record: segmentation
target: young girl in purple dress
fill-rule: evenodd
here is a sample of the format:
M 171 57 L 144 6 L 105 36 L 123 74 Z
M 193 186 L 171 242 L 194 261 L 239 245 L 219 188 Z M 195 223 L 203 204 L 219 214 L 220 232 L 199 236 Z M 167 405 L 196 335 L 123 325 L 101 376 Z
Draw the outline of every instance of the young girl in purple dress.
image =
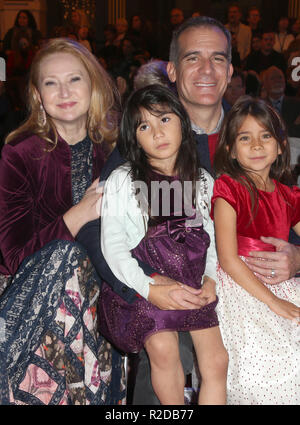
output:
M 273 284 L 280 271 L 275 261 L 265 261 L 265 268 L 269 270 L 269 284 L 264 284 L 260 276 L 249 269 L 245 260 L 250 251 L 272 251 L 274 247 L 268 243 L 269 239 L 262 236 L 272 236 L 282 239 L 283 244 L 288 240 L 290 228 L 300 235 L 300 188 L 283 184 L 289 177 L 289 148 L 285 128 L 281 118 L 274 109 L 262 100 L 246 96 L 237 101 L 226 118 L 220 134 L 220 143 L 215 159 L 216 170 L 219 176 L 214 185 L 213 209 L 219 265 L 217 291 L 219 302 L 217 309 L 222 336 L 229 355 L 228 384 L 228 404 L 299 404 L 300 400 L 299 388 L 300 378 L 299 373 L 300 343 L 299 339 L 300 291 L 299 279 L 295 278 L 277 284 Z
M 227 354 L 222 343 L 215 309 L 217 302 L 215 291 L 216 257 L 213 225 L 208 213 L 214 180 L 207 172 L 199 167 L 196 146 L 191 134 L 190 122 L 186 112 L 176 96 L 166 87 L 155 85 L 135 91 L 126 104 L 120 127 L 119 150 L 128 161 L 112 173 L 106 182 L 102 207 L 101 244 L 104 256 L 113 273 L 128 287 L 136 289 L 137 294 L 136 301 L 130 304 L 121 299 L 107 284 L 103 284 L 100 300 L 100 331 L 120 349 L 126 352 L 139 352 L 144 346 L 150 358 L 152 386 L 162 404 L 184 404 L 184 388 L 185 380 L 178 350 L 178 331 L 189 331 L 192 337 L 202 378 L 199 400 L 199 404 L 224 404 L 226 399 Z M 163 295 L 168 288 L 174 288 L 174 283 L 199 297 L 201 308 L 193 309 L 188 303 L 179 310 L 178 303 L 168 304 Z M 139 266 L 135 258 L 142 260 L 159 272 L 153 276 L 147 276 Z

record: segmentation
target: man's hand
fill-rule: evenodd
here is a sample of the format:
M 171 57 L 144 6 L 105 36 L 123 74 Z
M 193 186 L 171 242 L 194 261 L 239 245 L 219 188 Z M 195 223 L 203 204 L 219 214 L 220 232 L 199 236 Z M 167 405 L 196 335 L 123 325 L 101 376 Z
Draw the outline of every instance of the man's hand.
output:
M 155 284 L 150 286 L 149 291 L 148 300 L 162 310 L 177 310 L 198 309 L 206 304 L 206 300 L 201 298 L 200 295 L 203 289 L 195 289 L 162 275 L 156 275 L 154 278 Z
M 253 251 L 249 253 L 250 256 L 246 258 L 246 262 L 250 269 L 257 274 L 262 281 L 269 284 L 276 284 L 289 279 L 294 276 L 300 269 L 300 248 L 281 239 L 270 237 L 261 237 L 261 240 L 266 243 L 274 245 L 276 248 L 276 252 Z

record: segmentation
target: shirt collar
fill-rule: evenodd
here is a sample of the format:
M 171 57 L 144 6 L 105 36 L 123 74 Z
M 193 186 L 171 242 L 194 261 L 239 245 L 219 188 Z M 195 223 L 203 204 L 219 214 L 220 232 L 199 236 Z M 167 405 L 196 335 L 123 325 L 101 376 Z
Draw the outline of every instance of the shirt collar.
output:
M 218 122 L 214 130 L 209 133 L 208 133 L 203 129 L 199 127 L 195 124 L 192 122 L 191 121 L 192 130 L 197 134 L 208 134 L 208 135 L 212 134 L 219 133 L 224 117 L 224 110 L 222 106 L 221 113 L 221 114 Z
M 270 98 L 270 100 L 273 106 L 276 105 L 281 105 L 284 97 L 284 95 L 281 96 L 281 97 L 275 100 L 276 99 Z

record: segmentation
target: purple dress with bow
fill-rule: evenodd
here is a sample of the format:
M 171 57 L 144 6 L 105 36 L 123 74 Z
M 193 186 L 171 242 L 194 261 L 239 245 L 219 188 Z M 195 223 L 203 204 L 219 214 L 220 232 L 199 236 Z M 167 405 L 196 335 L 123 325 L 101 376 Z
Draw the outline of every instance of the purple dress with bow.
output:
M 104 282 L 102 287 L 99 306 L 100 332 L 122 351 L 127 352 L 138 352 L 143 348 L 146 338 L 159 331 L 188 331 L 218 326 L 218 321 L 215 309 L 217 301 L 211 303 L 199 309 L 193 310 L 161 310 L 142 297 L 138 297 L 134 303 L 129 304 L 120 297 Z M 206 262 L 206 254 L 210 241 L 209 236 L 202 226 L 194 227 L 187 227 L 188 217 L 174 214 L 172 196 L 171 198 L 171 215 L 167 217 L 161 215 L 153 220 L 149 220 L 147 233 L 136 248 L 132 249 L 132 254 L 155 269 L 160 274 L 165 275 L 173 279 L 195 288 L 200 288 Z M 174 177 L 161 176 L 155 173 L 155 180 L 173 180 Z

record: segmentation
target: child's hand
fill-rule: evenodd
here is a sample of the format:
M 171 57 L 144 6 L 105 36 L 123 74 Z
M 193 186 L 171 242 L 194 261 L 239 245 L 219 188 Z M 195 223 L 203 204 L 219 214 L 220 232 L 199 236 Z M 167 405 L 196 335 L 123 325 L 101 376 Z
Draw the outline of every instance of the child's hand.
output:
M 206 276 L 203 279 L 202 292 L 201 290 L 200 298 L 204 300 L 206 305 L 216 300 L 216 284 L 214 280 Z
M 280 316 L 281 316 L 287 319 L 294 320 L 299 322 L 300 314 L 300 308 L 295 305 L 292 303 L 277 297 L 274 297 L 270 303 L 268 305 L 271 310 Z

